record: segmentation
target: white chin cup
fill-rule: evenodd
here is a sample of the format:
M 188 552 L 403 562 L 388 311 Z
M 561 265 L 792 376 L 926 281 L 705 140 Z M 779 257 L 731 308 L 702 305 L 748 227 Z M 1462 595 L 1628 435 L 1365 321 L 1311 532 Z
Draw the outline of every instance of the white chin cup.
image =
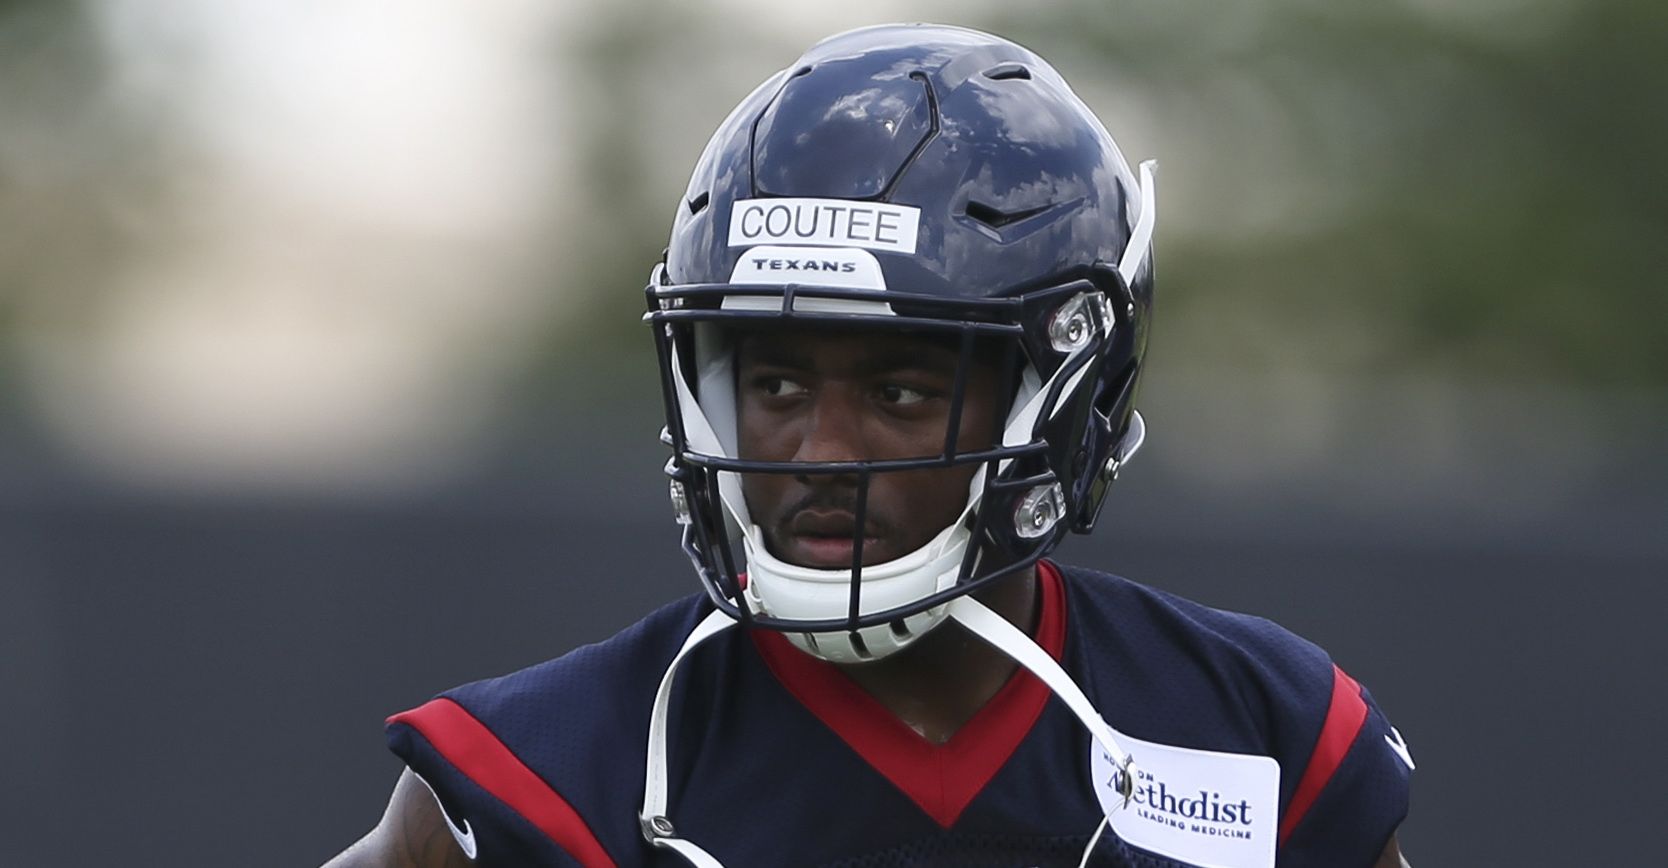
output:
M 850 609 L 851 571 L 809 568 L 783 562 L 767 552 L 761 528 L 751 524 L 744 541 L 748 570 L 745 599 L 752 613 L 790 620 L 822 621 L 846 618 Z M 953 586 L 971 538 L 965 513 L 924 546 L 893 561 L 862 567 L 860 614 L 871 614 L 901 607 Z M 804 652 L 834 663 L 859 663 L 881 659 L 902 649 L 947 619 L 946 607 L 941 605 L 893 622 L 864 628 L 854 633 L 845 630 L 818 633 L 786 632 L 787 639 Z

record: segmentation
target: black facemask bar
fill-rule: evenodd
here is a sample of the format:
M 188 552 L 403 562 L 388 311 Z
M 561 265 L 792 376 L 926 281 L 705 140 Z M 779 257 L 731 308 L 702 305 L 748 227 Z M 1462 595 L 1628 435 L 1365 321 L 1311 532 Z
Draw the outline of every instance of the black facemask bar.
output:
M 746 625 L 793 632 L 851 631 L 896 622 L 1030 568 L 1057 544 L 1072 524 L 1070 504 L 1043 534 L 1022 539 L 1011 525 L 1017 499 L 1042 486 L 1060 484 L 1069 495 L 1072 481 L 1056 469 L 1069 466 L 1071 455 L 1058 456 L 1043 435 L 1067 386 L 1094 377 L 1114 343 L 1128 340 L 1128 306 L 1118 302 L 1098 309 L 1111 322 L 1094 321 L 1099 336 L 1077 351 L 1062 354 L 1047 343 L 1047 320 L 1073 298 L 1109 289 L 1087 276 L 1006 298 L 966 299 L 820 287 L 711 284 L 664 286 L 660 267 L 645 292 L 659 360 L 668 425 L 663 437 L 675 454 L 666 467 L 677 499 L 682 496 L 683 546 L 713 604 Z M 958 343 L 958 360 L 943 448 L 937 455 L 915 458 L 834 462 L 767 462 L 711 454 L 691 448 L 678 383 L 696 384 L 694 334 L 697 323 L 739 329 L 802 328 L 869 329 L 953 335 Z M 785 619 L 756 614 L 740 602 L 745 581 L 730 539 L 719 482 L 719 473 L 856 476 L 853 554 L 847 617 L 824 620 Z M 966 517 L 971 536 L 954 585 L 903 606 L 861 615 L 863 539 L 869 487 L 875 474 L 981 464 L 984 469 L 979 505 Z M 1012 406 L 998 409 L 990 448 L 958 454 L 962 411 L 975 351 L 998 338 L 1005 358 L 999 361 L 1000 395 L 1016 397 L 1022 360 L 1033 368 L 1046 390 L 1024 443 L 1002 446 Z M 798 309 L 805 298 L 889 304 L 892 314 L 859 315 Z M 725 309 L 726 299 L 761 298 L 779 302 L 779 309 Z M 1104 269 L 1091 276 L 1113 275 L 1119 296 L 1129 297 L 1115 271 Z

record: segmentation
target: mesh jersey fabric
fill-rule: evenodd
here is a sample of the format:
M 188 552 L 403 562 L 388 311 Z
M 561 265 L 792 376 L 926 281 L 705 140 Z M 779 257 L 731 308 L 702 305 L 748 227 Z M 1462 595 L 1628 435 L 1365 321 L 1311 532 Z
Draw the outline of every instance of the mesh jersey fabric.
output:
M 1051 697 L 1023 731 L 1006 733 L 988 726 L 987 743 L 936 752 L 923 738 L 917 748 L 931 759 L 885 776 L 869 758 L 886 749 L 820 717 L 796 697 L 807 685 L 782 683 L 805 665 L 834 669 L 808 657 L 792 668 L 771 667 L 769 643 L 736 628 L 710 640 L 681 665 L 670 717 L 670 817 L 680 836 L 696 842 L 730 868 L 1073 868 L 1101 816 L 1089 779 L 1089 736 L 1060 700 Z M 1369 867 L 1406 813 L 1409 769 L 1385 743 L 1392 729 L 1367 692 L 1341 673 L 1322 650 L 1264 619 L 1215 610 L 1112 575 L 1042 562 L 1039 574 L 1064 626 L 1062 647 L 1050 649 L 1114 728 L 1135 738 L 1188 748 L 1269 756 L 1280 763 L 1280 799 L 1284 820 L 1276 868 Z M 423 707 L 389 719 L 388 744 L 434 791 L 450 818 L 476 836 L 479 865 L 579 868 L 685 867 L 679 855 L 649 847 L 639 829 L 647 727 L 655 688 L 683 640 L 712 606 L 694 595 L 661 609 L 614 637 L 520 672 L 455 688 Z M 958 810 L 933 809 L 932 796 L 964 779 L 964 758 L 1007 749 L 1012 753 Z M 1108 830 L 1091 864 L 1137 868 L 1186 868 L 1184 863 L 1121 842 Z M 1025 700 L 1011 683 L 979 715 L 1000 715 L 999 703 Z M 1340 695 L 1362 713 L 1342 731 L 1337 725 Z M 877 704 L 850 714 L 885 714 Z M 444 710 L 450 731 L 435 724 Z

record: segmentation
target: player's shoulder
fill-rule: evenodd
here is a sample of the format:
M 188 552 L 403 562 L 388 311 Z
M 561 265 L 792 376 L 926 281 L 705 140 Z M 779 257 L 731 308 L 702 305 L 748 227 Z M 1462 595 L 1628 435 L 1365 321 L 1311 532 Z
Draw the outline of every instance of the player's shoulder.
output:
M 1105 573 L 1067 566 L 1061 569 L 1068 593 L 1068 652 L 1095 692 L 1099 707 L 1113 727 L 1138 739 L 1186 748 L 1272 757 L 1280 767 L 1282 865 L 1370 864 L 1406 813 L 1410 763 L 1404 744 L 1366 690 L 1341 670 L 1323 649 L 1265 618 L 1221 610 Z
M 1272 724 L 1278 729 L 1308 729 L 1324 717 L 1333 693 L 1338 672 L 1326 650 L 1266 618 L 1214 608 L 1119 576 L 1080 567 L 1061 566 L 1067 589 L 1073 640 L 1090 667 L 1102 678 L 1145 681 L 1148 694 L 1158 689 L 1172 708 L 1191 708 L 1217 717 L 1234 712 L 1261 730 Z
M 669 604 L 605 641 L 581 647 L 559 657 L 503 676 L 462 685 L 421 706 L 388 719 L 388 746 L 428 785 L 449 815 L 466 820 L 482 851 L 502 854 L 503 864 L 570 864 L 561 852 L 627 852 L 641 840 L 633 806 L 642 793 L 642 752 L 656 687 L 669 662 L 712 605 L 704 597 L 693 596 Z M 558 835 L 534 818 L 576 813 L 587 822 L 560 826 Z
M 1325 652 L 1315 644 L 1264 617 L 1216 608 L 1112 574 L 1083 567 L 1060 565 L 1073 604 L 1084 620 L 1124 630 L 1138 630 L 1155 634 L 1162 644 L 1181 644 L 1231 654 L 1262 658 L 1267 657 L 1300 665 L 1329 664 Z
M 462 685 L 442 693 L 482 720 L 506 721 L 519 720 L 553 722 L 570 718 L 581 710 L 595 719 L 606 719 L 622 705 L 638 706 L 647 701 L 665 668 L 689 634 L 712 607 L 703 594 L 694 594 L 666 605 L 606 640 L 578 647 L 558 657 L 511 673 Z

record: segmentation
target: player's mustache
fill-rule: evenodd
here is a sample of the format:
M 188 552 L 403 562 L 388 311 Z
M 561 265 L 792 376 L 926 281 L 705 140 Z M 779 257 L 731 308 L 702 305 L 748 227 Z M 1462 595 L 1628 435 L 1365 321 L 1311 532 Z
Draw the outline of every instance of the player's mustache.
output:
M 859 498 L 856 492 L 851 490 L 814 489 L 781 512 L 777 524 L 780 530 L 786 532 L 795 518 L 804 512 L 811 511 L 822 513 L 848 513 L 855 518 L 858 512 Z M 871 510 L 865 509 L 863 536 L 884 537 L 891 535 L 892 527 L 889 523 L 874 516 Z

